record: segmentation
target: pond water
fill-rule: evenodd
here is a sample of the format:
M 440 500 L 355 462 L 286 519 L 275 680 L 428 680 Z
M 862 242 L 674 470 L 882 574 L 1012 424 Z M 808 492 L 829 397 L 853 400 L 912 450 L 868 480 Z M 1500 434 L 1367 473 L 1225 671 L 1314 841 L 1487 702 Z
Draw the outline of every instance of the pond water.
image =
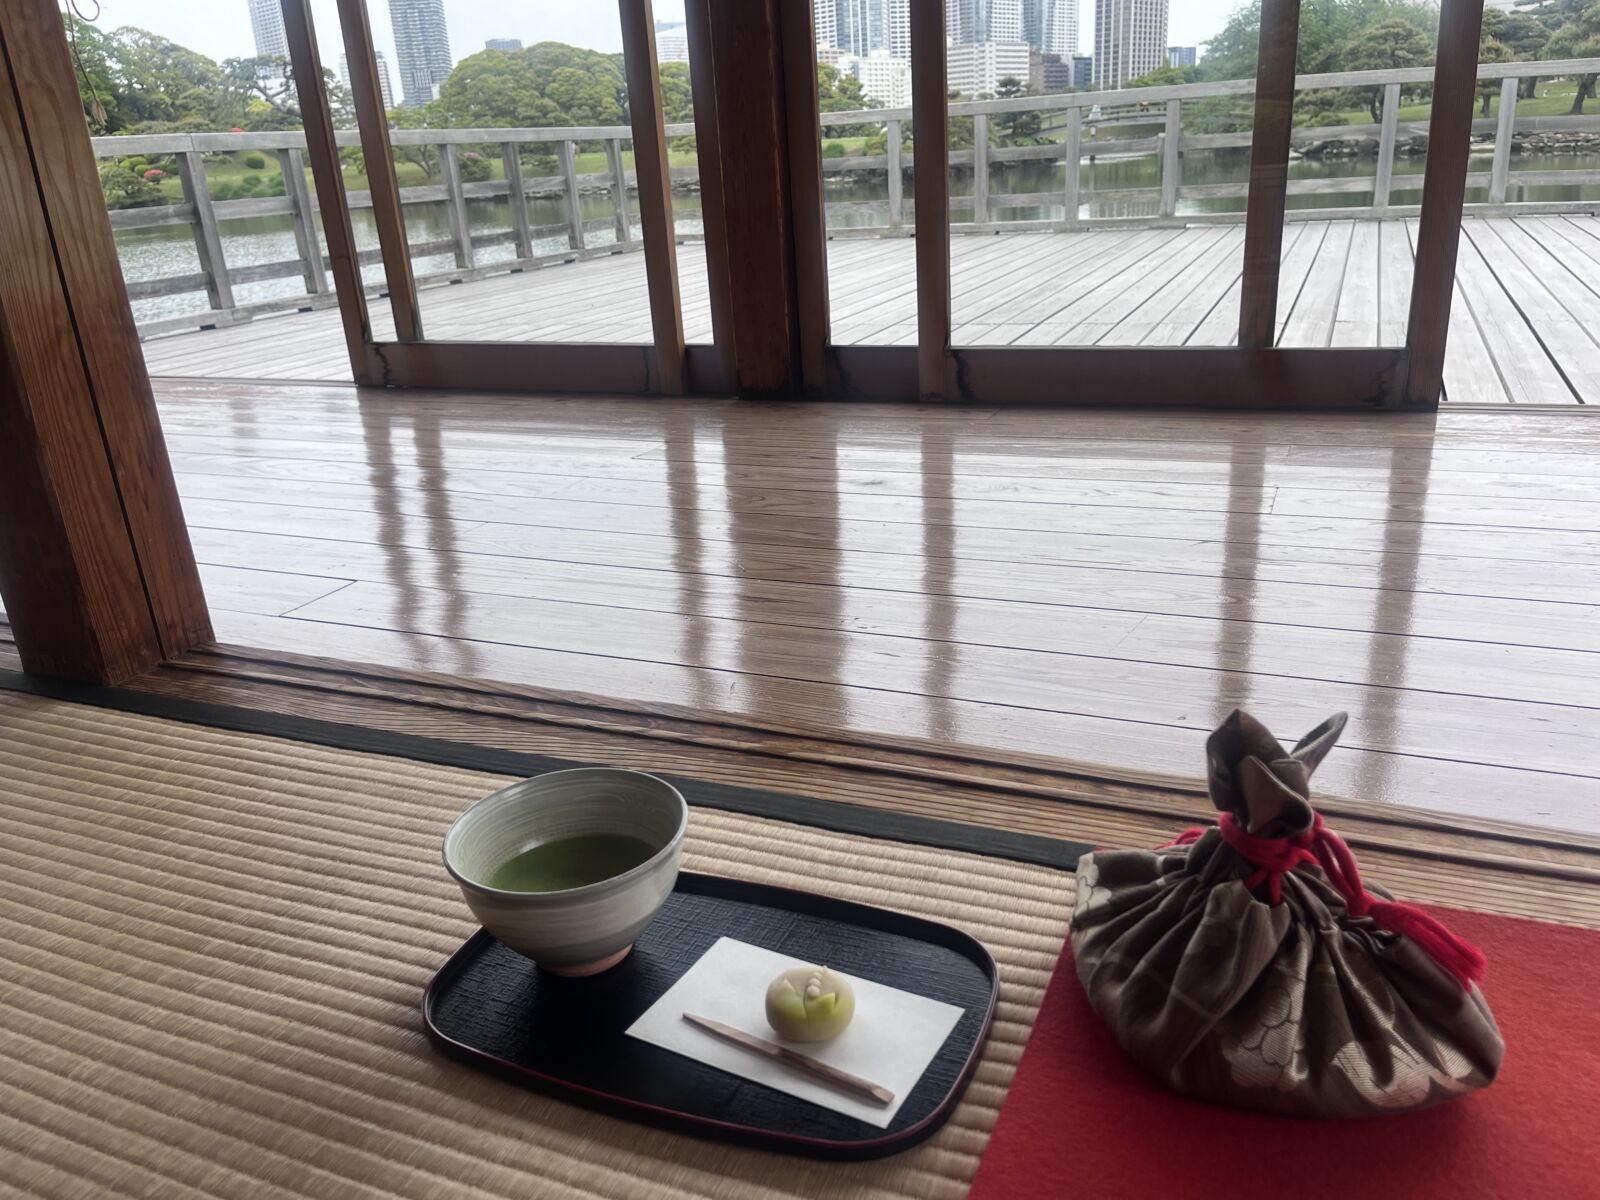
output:
M 1083 218 L 1133 218 L 1157 215 L 1156 198 L 1095 199 L 1093 191 L 1160 186 L 1160 159 L 1152 155 L 1083 162 L 1080 173 Z M 116 239 L 126 279 L 133 283 L 199 271 L 198 260 L 188 226 L 168 226 L 117 232 Z M 1039 192 L 1040 204 L 997 211 L 999 220 L 1063 219 L 1063 168 L 1045 163 L 991 164 L 990 194 Z M 232 268 L 295 259 L 296 251 L 290 218 L 283 216 L 223 221 L 223 256 Z M 1518 188 L 1515 183 L 1517 171 L 1600 170 L 1600 154 L 1543 155 L 1529 154 L 1513 160 L 1511 200 L 1600 200 L 1600 183 Z M 1188 184 L 1245 182 L 1249 168 L 1243 155 L 1200 152 L 1183 157 L 1183 181 Z M 1375 158 L 1304 159 L 1291 162 L 1291 179 L 1375 176 Z M 415 245 L 451 237 L 446 207 L 442 202 L 406 206 L 408 237 Z M 887 201 L 887 185 L 883 172 L 828 180 L 825 191 L 828 202 Z M 135 319 L 144 322 L 204 311 L 204 294 L 195 292 L 133 301 Z M 236 302 L 244 304 L 303 296 L 303 280 L 294 277 L 234 285 Z M 467 208 L 473 234 L 497 233 L 510 228 L 509 202 L 501 198 L 469 200 Z M 1396 159 L 1391 195 L 1396 203 L 1417 203 L 1425 159 L 1419 156 Z M 680 237 L 696 237 L 702 232 L 698 193 L 674 192 L 675 229 Z M 830 230 L 884 225 L 885 210 L 834 207 L 826 215 Z M 1367 207 L 1371 193 L 1289 196 L 1290 208 Z M 529 197 L 529 220 L 534 226 L 565 224 L 567 213 L 562 199 Z M 1244 198 L 1180 200 L 1179 215 L 1244 211 Z M 351 214 L 359 249 L 376 249 L 379 239 L 369 210 Z M 599 193 L 581 197 L 584 219 L 607 220 L 614 213 L 609 194 Z M 453 270 L 453 256 L 442 254 L 414 259 L 414 270 L 420 275 Z M 515 247 L 505 244 L 477 249 L 478 265 L 512 260 Z M 535 254 L 557 254 L 569 248 L 565 232 L 535 240 Z M 588 231 L 587 244 L 599 247 L 616 241 L 613 227 Z M 972 175 L 963 172 L 952 179 L 952 194 L 971 195 Z M 382 283 L 381 264 L 364 267 L 364 278 L 372 284 Z M 1472 170 L 1488 170 L 1488 155 L 1474 155 Z M 1487 199 L 1482 188 L 1468 190 L 1468 203 Z M 634 237 L 641 237 L 636 210 L 630 205 Z M 956 210 L 954 224 L 970 219 L 970 211 Z M 905 188 L 907 220 L 910 216 L 911 186 Z

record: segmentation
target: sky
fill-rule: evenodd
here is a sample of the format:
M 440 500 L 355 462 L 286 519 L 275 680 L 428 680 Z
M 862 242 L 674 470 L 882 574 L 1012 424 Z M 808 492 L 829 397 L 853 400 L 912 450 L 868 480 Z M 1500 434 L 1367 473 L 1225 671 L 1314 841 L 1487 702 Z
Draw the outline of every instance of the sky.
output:
M 481 0 L 444 0 L 453 56 L 458 59 L 483 48 L 486 38 L 519 37 L 527 44 L 552 39 L 612 53 L 621 49 L 617 8 L 606 0 L 513 0 L 509 3 L 485 3 Z M 134 26 L 158 33 L 218 61 L 230 57 L 248 57 L 254 50 L 246 0 L 101 0 L 103 28 Z M 1196 45 L 1219 29 L 1238 0 L 1171 0 L 1169 20 L 1169 44 Z M 320 44 L 327 64 L 336 65 L 341 42 L 334 0 L 312 0 Z M 385 0 L 369 0 L 377 49 L 386 53 L 392 69 L 395 59 Z M 1081 0 L 1082 52 L 1089 52 L 1092 42 L 1094 0 Z M 655 0 L 656 20 L 682 20 L 683 0 Z M 92 0 L 79 0 L 85 14 L 92 12 Z

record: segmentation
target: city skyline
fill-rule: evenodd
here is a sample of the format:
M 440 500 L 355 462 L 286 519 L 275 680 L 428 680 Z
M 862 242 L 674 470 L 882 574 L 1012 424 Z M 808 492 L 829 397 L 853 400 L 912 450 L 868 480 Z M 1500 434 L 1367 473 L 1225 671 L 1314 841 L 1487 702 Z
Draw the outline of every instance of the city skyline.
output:
M 389 7 L 391 28 L 394 39 L 403 105 L 410 107 L 425 105 L 437 96 L 439 87 L 448 77 L 455 62 L 450 50 L 448 25 L 443 0 L 391 0 Z

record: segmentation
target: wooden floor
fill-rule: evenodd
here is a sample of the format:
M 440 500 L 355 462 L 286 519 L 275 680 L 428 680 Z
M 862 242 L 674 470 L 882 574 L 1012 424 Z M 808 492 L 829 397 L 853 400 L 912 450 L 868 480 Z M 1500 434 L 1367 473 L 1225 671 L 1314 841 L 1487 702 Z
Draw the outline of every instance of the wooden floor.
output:
M 1227 345 L 1235 341 L 1244 233 L 1240 225 L 955 237 L 951 254 L 956 345 Z M 1458 403 L 1600 404 L 1600 216 L 1532 216 L 1464 220 L 1445 380 L 1447 400 Z M 1401 344 L 1406 330 L 1415 221 L 1292 222 L 1286 229 L 1280 290 L 1280 344 L 1294 346 Z M 650 324 L 642 257 L 627 254 L 423 291 L 422 312 L 428 336 L 445 340 L 648 341 Z M 321 310 L 232 328 L 154 338 L 144 348 L 152 374 L 189 377 L 349 381 L 337 311 Z M 836 240 L 829 243 L 833 341 L 839 344 L 915 342 L 914 244 L 899 240 Z M 680 248 L 685 335 L 692 343 L 712 340 L 702 249 L 691 243 Z M 371 313 L 380 338 L 393 335 L 387 303 L 375 301 Z
M 1194 416 L 714 402 L 559 400 L 173 381 L 158 384 L 162 415 L 221 640 L 524 684 L 757 730 L 797 731 L 847 744 L 913 744 L 994 761 L 1066 760 L 1196 777 L 1206 731 L 1234 705 L 1248 705 L 1289 737 L 1339 709 L 1352 714 L 1347 740 L 1318 777 L 1325 790 L 1347 798 L 1600 833 L 1600 487 L 1590 414 L 1465 411 L 1433 417 Z

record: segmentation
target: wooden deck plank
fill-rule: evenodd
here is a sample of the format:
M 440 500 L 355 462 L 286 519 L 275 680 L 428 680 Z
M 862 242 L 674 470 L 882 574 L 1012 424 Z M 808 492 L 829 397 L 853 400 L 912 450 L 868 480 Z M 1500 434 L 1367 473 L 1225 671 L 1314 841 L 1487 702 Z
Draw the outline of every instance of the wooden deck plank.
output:
M 1233 243 L 1238 227 L 1196 226 L 957 236 L 951 243 L 951 288 L 956 345 L 1092 344 L 1227 345 L 1235 343 L 1239 292 Z M 1600 354 L 1584 309 L 1600 297 L 1600 216 L 1469 217 L 1452 312 L 1445 396 L 1454 402 L 1567 404 L 1600 398 Z M 1404 339 L 1412 234 L 1406 221 L 1291 222 L 1285 231 L 1279 312 L 1281 345 L 1394 345 Z M 624 253 L 420 291 L 430 335 L 450 339 L 649 341 L 650 313 L 642 258 Z M 348 363 L 336 311 L 326 310 L 258 319 L 231 328 L 164 336 L 144 343 L 146 359 L 155 376 L 348 380 Z M 840 344 L 912 344 L 916 326 L 913 241 L 899 238 L 837 238 L 827 243 L 833 339 Z M 679 245 L 686 338 L 702 344 L 712 336 L 703 247 L 689 241 Z M 387 304 L 371 306 L 379 336 L 392 336 Z

